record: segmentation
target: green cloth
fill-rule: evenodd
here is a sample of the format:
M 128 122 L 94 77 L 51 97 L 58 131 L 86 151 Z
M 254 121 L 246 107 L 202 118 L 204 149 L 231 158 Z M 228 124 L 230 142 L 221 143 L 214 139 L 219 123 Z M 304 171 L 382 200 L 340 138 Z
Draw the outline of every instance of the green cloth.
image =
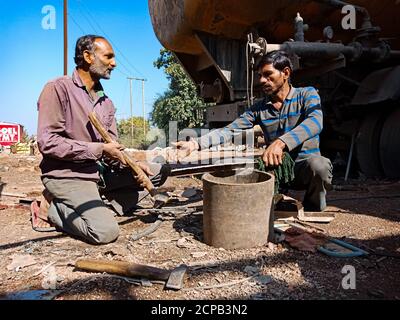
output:
M 275 177 L 275 194 L 278 194 L 281 186 L 286 185 L 293 181 L 295 177 L 294 172 L 294 167 L 295 163 L 291 157 L 288 152 L 285 152 L 283 156 L 282 164 L 278 166 L 270 166 L 266 167 L 264 162 L 261 158 L 257 159 L 256 164 L 256 169 L 264 172 L 272 172 Z

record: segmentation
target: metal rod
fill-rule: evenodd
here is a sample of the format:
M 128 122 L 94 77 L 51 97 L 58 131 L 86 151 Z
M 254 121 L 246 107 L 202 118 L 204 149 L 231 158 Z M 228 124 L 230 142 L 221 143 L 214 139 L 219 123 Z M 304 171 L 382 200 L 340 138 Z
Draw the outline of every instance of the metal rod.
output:
M 142 80 L 142 101 L 143 117 L 143 127 L 144 139 L 146 135 L 146 125 L 145 108 L 145 94 L 144 89 L 145 91 L 144 84 L 145 80 Z
M 142 82 L 142 101 L 143 119 L 143 129 L 144 135 L 146 135 L 146 131 L 145 124 L 146 126 L 145 119 L 145 103 L 144 86 L 144 82 L 148 80 L 147 79 L 137 78 L 133 77 L 130 79 L 140 81 Z
M 346 170 L 345 177 L 345 181 L 347 181 L 351 165 L 352 158 L 353 154 L 354 145 L 356 133 L 353 133 L 352 138 L 351 144 L 349 157 Z
M 64 75 L 68 75 L 68 21 L 67 17 L 68 13 L 68 0 L 64 0 Z
M 185 176 L 205 173 L 210 172 L 224 171 L 228 171 L 245 168 L 254 168 L 255 160 L 250 160 L 248 161 L 241 162 L 222 164 L 200 165 L 176 167 L 171 169 L 170 176 Z

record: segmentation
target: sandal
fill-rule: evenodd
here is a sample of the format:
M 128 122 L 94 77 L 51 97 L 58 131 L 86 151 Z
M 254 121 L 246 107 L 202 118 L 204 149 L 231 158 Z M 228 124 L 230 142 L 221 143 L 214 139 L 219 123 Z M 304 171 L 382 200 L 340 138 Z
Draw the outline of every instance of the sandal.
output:
M 53 227 L 49 221 L 45 220 L 39 215 L 40 211 L 40 206 L 41 202 L 36 200 L 31 203 L 30 212 L 31 210 L 31 215 L 30 222 L 31 220 L 32 229 L 38 232 L 52 232 L 57 230 L 54 226 Z M 39 222 L 45 222 L 50 226 L 46 227 L 39 227 Z

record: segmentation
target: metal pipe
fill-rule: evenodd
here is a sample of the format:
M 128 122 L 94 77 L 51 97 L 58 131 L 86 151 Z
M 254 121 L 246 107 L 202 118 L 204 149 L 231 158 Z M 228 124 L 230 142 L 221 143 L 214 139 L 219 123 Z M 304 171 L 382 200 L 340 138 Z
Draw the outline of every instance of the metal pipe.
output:
M 349 173 L 350 171 L 351 163 L 353 155 L 354 146 L 356 133 L 353 133 L 352 138 L 350 150 L 349 157 L 346 170 L 345 176 L 345 180 L 347 183 Z
M 400 59 L 400 50 L 393 50 L 391 51 L 390 52 L 390 57 L 392 58 L 396 58 Z
M 267 44 L 267 52 L 278 50 L 282 50 L 288 53 L 293 54 L 299 55 L 301 57 L 315 58 L 322 59 L 329 59 L 336 58 L 338 55 L 343 54 L 348 57 L 352 58 L 352 57 L 356 56 L 357 50 L 354 46 L 346 46 L 342 44 L 333 43 L 305 42 L 285 42 L 282 44 Z
M 305 42 L 292 42 L 288 41 L 281 44 L 267 44 L 267 53 L 278 50 L 282 50 L 290 54 L 295 54 L 301 57 L 307 58 L 326 59 L 332 59 L 336 58 L 341 54 L 345 55 L 347 58 L 356 60 L 363 57 L 373 60 L 381 59 L 382 57 L 387 58 L 400 58 L 400 50 L 391 50 L 387 56 L 386 54 L 386 49 L 382 47 L 368 48 L 363 47 L 358 42 L 351 45 L 346 45 L 335 43 Z
M 300 13 L 297 13 L 297 15 L 295 19 L 295 35 L 294 37 L 295 41 L 299 41 L 304 42 L 304 23 L 303 19 L 300 15 Z
M 351 5 L 352 6 L 358 11 L 364 15 L 364 20 L 370 20 L 370 16 L 368 11 L 366 8 L 343 1 L 337 0 L 318 0 L 318 2 L 323 3 L 330 5 L 334 7 L 341 8 L 347 5 Z

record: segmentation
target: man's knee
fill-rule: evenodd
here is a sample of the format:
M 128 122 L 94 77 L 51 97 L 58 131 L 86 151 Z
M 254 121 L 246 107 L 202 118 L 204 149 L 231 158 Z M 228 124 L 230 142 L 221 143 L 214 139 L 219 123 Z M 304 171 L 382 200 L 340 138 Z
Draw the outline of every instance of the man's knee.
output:
M 119 227 L 117 223 L 118 222 L 116 222 L 112 224 L 97 230 L 90 230 L 87 236 L 87 240 L 91 243 L 96 244 L 106 244 L 110 243 L 114 241 L 118 238 L 119 234 Z
M 94 216 L 93 214 L 86 222 L 87 224 L 87 230 L 86 239 L 90 242 L 96 244 L 106 244 L 115 241 L 118 237 L 120 232 L 118 224 L 113 215 L 111 211 L 107 208 L 99 208 Z
M 321 180 L 325 181 L 330 183 L 332 178 L 332 165 L 330 160 L 324 157 L 312 157 L 306 160 L 310 169 L 313 174 L 313 176 L 317 176 L 321 178 Z

